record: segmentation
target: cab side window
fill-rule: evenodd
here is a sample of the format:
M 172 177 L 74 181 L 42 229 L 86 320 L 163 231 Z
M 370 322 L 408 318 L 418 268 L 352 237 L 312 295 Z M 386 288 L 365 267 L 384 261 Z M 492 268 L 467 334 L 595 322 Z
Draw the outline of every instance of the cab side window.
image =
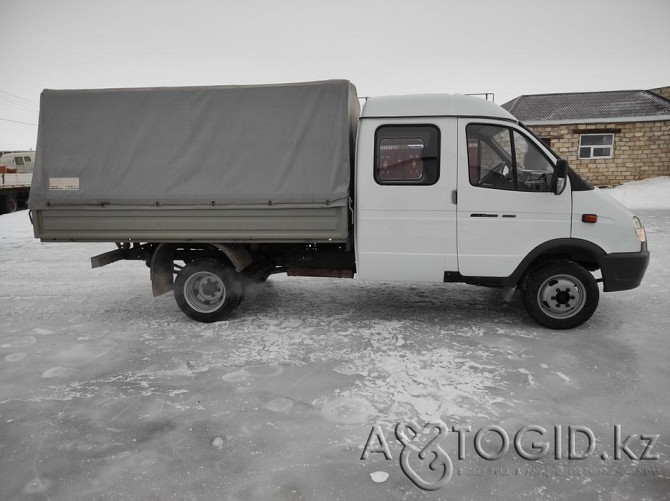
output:
M 375 135 L 375 156 L 374 179 L 379 185 L 431 185 L 436 183 L 439 178 L 439 143 L 440 137 L 438 127 L 430 125 L 389 125 L 378 128 Z
M 469 124 L 466 129 L 468 149 L 469 179 L 471 185 L 484 188 L 521 191 L 537 191 L 546 192 L 551 191 L 551 185 L 553 173 L 553 165 L 537 146 L 526 137 L 514 129 L 501 126 L 485 124 Z
M 515 147 L 516 167 L 519 191 L 551 191 L 551 188 L 554 168 L 552 164 L 536 145 L 527 138 L 515 130 L 513 134 Z
M 467 130 L 469 169 L 469 178 L 472 185 L 482 187 L 509 190 L 515 190 L 513 170 L 513 158 L 512 145 L 508 129 L 502 127 L 483 125 L 468 125 Z

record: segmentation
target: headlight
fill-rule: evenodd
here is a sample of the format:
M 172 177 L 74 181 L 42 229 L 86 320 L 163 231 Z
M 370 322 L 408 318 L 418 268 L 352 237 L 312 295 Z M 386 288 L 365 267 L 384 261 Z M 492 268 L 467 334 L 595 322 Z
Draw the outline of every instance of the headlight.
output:
M 645 243 L 647 239 L 646 234 L 644 227 L 639 218 L 635 216 L 636 217 L 633 217 L 634 226 L 637 236 L 641 243 Z

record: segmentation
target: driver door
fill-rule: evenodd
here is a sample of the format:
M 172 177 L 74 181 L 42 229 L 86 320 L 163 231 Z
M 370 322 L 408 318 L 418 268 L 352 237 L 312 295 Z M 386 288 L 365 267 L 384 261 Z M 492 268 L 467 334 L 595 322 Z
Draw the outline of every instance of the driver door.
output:
M 459 159 L 457 221 L 459 273 L 464 276 L 489 277 L 508 277 L 532 249 L 549 240 L 569 237 L 571 225 L 571 194 L 568 186 L 561 195 L 556 195 L 550 190 L 556 158 L 522 129 L 509 123 L 486 120 L 458 119 L 458 151 Z

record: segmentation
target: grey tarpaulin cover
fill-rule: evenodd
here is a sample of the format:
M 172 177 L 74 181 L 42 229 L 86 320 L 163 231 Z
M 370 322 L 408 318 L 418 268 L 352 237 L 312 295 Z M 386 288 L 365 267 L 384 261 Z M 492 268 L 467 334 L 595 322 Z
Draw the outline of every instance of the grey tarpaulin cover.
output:
M 36 159 L 29 207 L 37 210 L 59 205 L 151 205 L 288 204 L 345 205 L 348 199 L 359 105 L 355 87 L 349 81 L 330 81 L 279 85 L 170 88 L 42 91 Z

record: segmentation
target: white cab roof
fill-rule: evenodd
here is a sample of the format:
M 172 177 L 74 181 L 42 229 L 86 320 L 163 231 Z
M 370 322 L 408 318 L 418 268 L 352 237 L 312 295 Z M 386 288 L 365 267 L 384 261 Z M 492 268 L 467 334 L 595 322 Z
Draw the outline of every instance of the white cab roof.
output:
M 496 118 L 518 122 L 514 116 L 498 105 L 477 97 L 454 94 L 424 94 L 418 95 L 385 96 L 369 98 L 364 104 L 361 117 L 417 117 L 440 116 L 456 116 Z

